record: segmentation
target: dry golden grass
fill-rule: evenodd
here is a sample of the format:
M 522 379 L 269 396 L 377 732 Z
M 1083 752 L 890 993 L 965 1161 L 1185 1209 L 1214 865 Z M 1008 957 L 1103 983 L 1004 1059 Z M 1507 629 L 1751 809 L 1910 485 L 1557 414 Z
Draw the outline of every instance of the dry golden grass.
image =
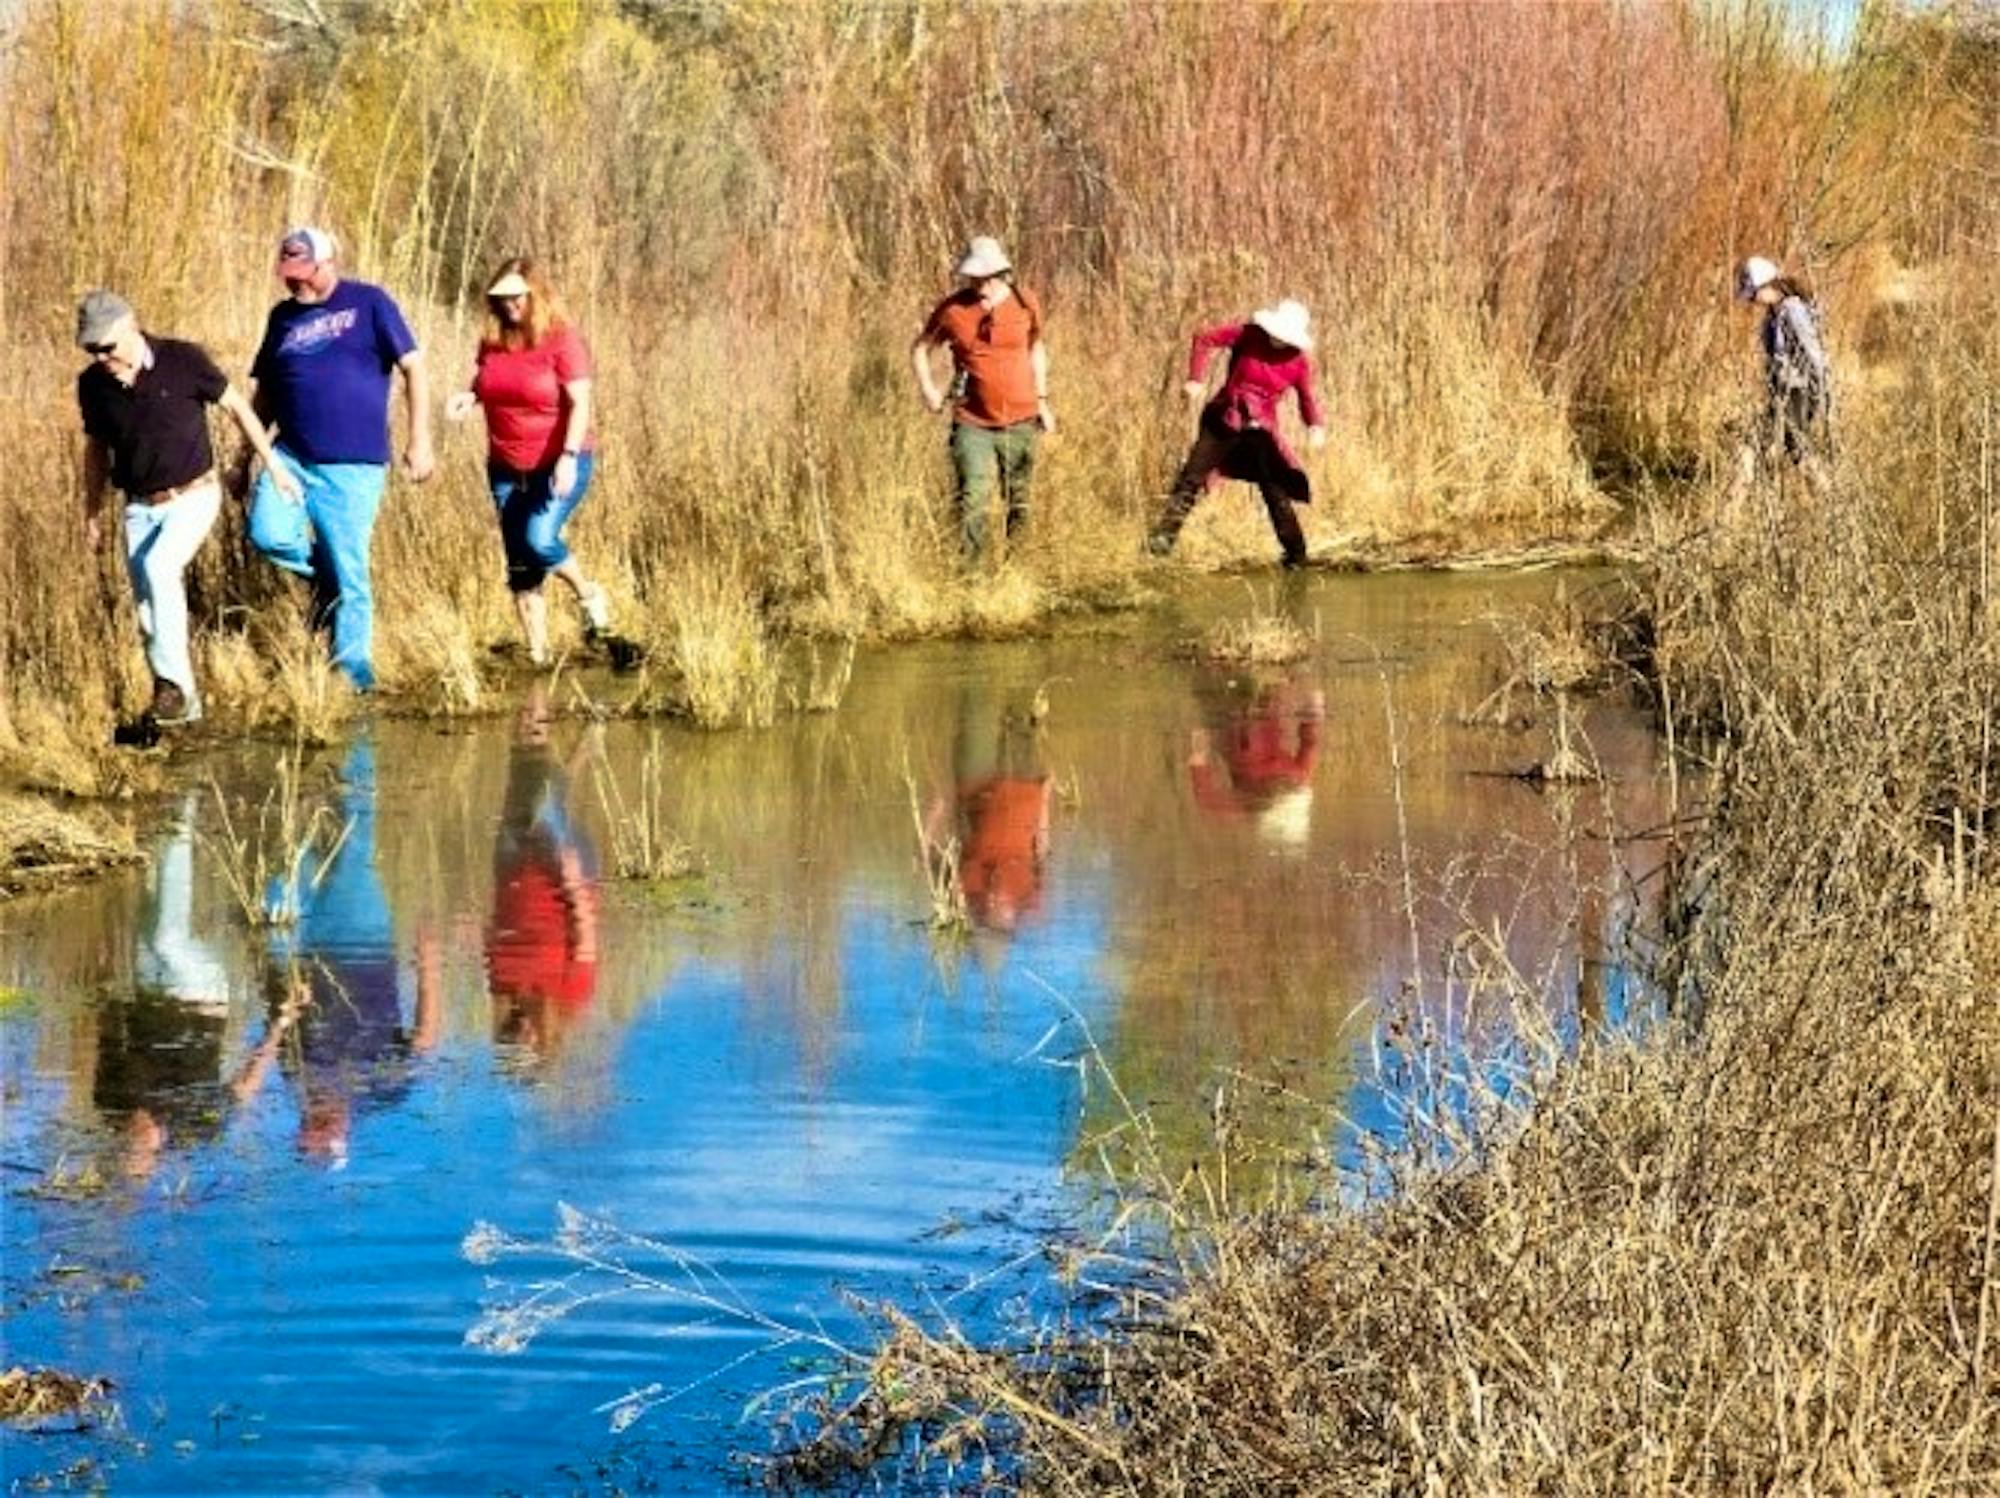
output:
M 0 794 L 0 895 L 47 887 L 90 876 L 119 865 L 143 861 L 130 829 L 98 813 L 78 814 L 33 797 Z
M 1311 655 L 1319 644 L 1315 628 L 1309 628 L 1281 607 L 1276 586 L 1260 599 L 1254 586 L 1247 587 L 1251 602 L 1251 612 L 1219 620 L 1206 631 L 1198 647 L 1199 654 L 1213 663 L 1253 666 L 1285 665 L 1302 660 Z

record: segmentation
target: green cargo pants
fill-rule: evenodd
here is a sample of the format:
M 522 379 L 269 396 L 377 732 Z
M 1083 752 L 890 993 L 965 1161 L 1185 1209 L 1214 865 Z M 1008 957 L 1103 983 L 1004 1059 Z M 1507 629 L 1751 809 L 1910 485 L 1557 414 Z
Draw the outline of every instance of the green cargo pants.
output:
M 1010 541 L 1026 526 L 1036 448 L 1040 434 L 1039 422 L 1031 420 L 996 429 L 959 421 L 953 424 L 950 440 L 963 549 L 968 560 L 979 560 L 987 550 L 990 504 L 996 478 L 1005 509 L 1005 535 Z

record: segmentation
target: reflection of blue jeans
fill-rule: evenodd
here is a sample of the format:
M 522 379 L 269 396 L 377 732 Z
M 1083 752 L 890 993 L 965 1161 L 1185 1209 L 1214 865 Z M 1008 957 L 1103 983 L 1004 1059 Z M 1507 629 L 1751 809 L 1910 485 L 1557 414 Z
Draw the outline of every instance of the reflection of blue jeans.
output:
M 295 505 L 278 492 L 268 473 L 260 475 L 253 493 L 249 525 L 250 543 L 277 565 L 313 581 L 316 601 L 315 624 L 332 621 L 333 658 L 358 689 L 373 688 L 370 553 L 372 532 L 386 483 L 385 465 L 353 463 L 307 464 L 280 446 L 279 456 L 306 489 L 304 505 Z
M 292 931 L 277 931 L 272 944 L 275 956 L 335 954 L 368 956 L 387 954 L 393 945 L 392 923 L 375 853 L 375 769 L 373 744 L 364 738 L 351 746 L 341 772 L 344 789 L 338 813 L 346 829 L 333 860 L 315 884 L 318 865 L 310 852 L 295 874 L 295 885 L 289 892 L 278 878 L 266 898 L 278 909 L 287 899 L 298 924 Z
M 587 452 L 576 457 L 576 482 L 567 496 L 558 500 L 551 491 L 553 467 L 528 473 L 489 463 L 488 482 L 497 507 L 508 571 L 508 586 L 512 592 L 529 592 L 540 586 L 547 573 L 567 561 L 571 553 L 560 535 L 563 527 L 582 501 L 589 486 L 594 465 L 593 455 Z

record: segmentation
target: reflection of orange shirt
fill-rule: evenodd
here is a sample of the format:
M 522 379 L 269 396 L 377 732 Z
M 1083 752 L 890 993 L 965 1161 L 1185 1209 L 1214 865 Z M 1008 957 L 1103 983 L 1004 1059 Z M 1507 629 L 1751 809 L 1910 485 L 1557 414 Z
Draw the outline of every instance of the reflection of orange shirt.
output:
M 493 918 L 487 937 L 487 963 L 490 988 L 497 995 L 510 998 L 543 998 L 577 1009 L 588 1004 L 594 993 L 596 963 L 579 957 L 582 916 L 563 887 L 561 872 L 546 850 L 531 848 L 506 872 L 495 894 Z M 579 898 L 591 898 L 587 890 Z
M 969 903 L 977 908 L 1000 901 L 1023 913 L 1039 905 L 1042 839 L 1047 799 L 1047 778 L 996 776 L 965 784 L 960 793 L 968 828 L 961 854 L 960 880 Z
M 1029 349 L 1041 338 L 1041 315 L 1037 301 L 1019 288 L 988 313 L 975 290 L 967 288 L 942 301 L 927 320 L 922 336 L 925 342 L 946 344 L 966 378 L 965 392 L 956 409 L 958 419 L 980 427 L 999 428 L 1031 420 L 1039 414 Z
M 1229 785 L 1222 784 L 1211 761 L 1190 765 L 1191 784 L 1198 804 L 1209 810 L 1258 810 L 1278 793 L 1308 785 L 1317 756 L 1319 725 L 1314 718 L 1297 719 L 1297 749 L 1288 742 L 1288 730 L 1294 720 L 1287 715 L 1259 714 L 1233 722 L 1222 737 L 1221 753 L 1229 773 Z

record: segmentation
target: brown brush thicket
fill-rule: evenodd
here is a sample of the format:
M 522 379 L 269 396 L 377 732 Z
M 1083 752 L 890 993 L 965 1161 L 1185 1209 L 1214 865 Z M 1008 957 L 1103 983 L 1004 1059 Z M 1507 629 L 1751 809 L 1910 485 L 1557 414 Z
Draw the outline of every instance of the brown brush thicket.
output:
M 500 255 L 525 248 L 547 259 L 596 348 L 605 460 L 574 535 L 662 666 L 662 700 L 683 706 L 681 645 L 742 623 L 845 635 L 1008 629 L 1051 609 L 1130 596 L 1139 536 L 1187 437 L 1176 392 L 1188 329 L 1288 293 L 1314 306 L 1336 438 L 1317 464 L 1314 540 L 1386 537 L 1465 547 L 1592 531 L 1606 522 L 1610 478 L 1695 467 L 1750 376 L 1747 327 L 1725 303 L 1729 261 L 1750 248 L 1783 254 L 1826 282 L 1844 360 L 1857 360 L 1859 314 L 1904 262 L 1948 259 L 1969 231 L 1949 216 L 1967 66 L 1946 25 L 1869 8 L 1851 48 L 1827 50 L 1782 5 L 1466 6 L 1089 3 L 1054 7 L 924 0 L 696 8 L 638 0 L 281 6 L 261 0 L 26 0 L 12 11 L 0 76 L 10 127 L 0 162 L 0 392 L 19 454 L 0 483 L 0 742 L 92 741 L 144 688 L 116 564 L 80 555 L 68 307 L 91 284 L 121 287 L 155 328 L 203 339 L 240 372 L 276 289 L 268 265 L 279 226 L 311 218 L 342 235 L 351 272 L 386 283 L 406 304 L 446 391 L 468 370 L 481 276 Z M 908 340 L 971 230 L 999 232 L 1049 306 L 1059 436 L 1044 449 L 1036 534 L 998 589 L 955 578 L 941 427 L 918 411 L 903 364 Z M 449 709 L 476 706 L 483 648 L 510 633 L 475 429 L 448 429 L 432 486 L 393 485 L 377 545 L 382 667 L 391 688 Z M 217 701 L 256 717 L 323 694 L 300 670 L 293 594 L 246 553 L 233 512 L 195 570 Z M 1197 561 L 1265 554 L 1254 505 L 1207 505 L 1186 543 Z

